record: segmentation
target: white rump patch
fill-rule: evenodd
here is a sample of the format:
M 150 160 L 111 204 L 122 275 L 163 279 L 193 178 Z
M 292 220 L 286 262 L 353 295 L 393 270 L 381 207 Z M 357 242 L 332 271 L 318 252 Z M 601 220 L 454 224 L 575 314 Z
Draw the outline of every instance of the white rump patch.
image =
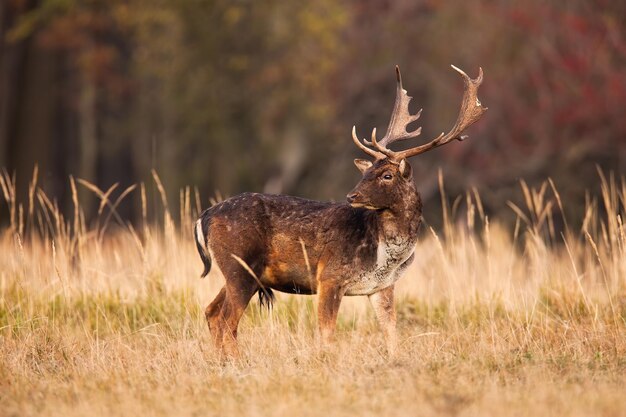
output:
M 204 234 L 202 228 L 202 221 L 203 220 L 199 219 L 196 222 L 195 230 L 196 230 L 197 241 L 200 246 L 203 250 L 206 256 L 207 254 L 207 250 L 205 242 Z

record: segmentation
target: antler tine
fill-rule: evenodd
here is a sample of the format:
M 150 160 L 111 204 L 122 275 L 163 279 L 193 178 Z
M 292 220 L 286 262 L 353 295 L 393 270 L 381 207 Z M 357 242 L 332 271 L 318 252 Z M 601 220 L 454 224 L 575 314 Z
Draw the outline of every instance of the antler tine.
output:
M 409 109 L 409 104 L 412 98 L 403 87 L 401 73 L 398 65 L 396 67 L 397 82 L 396 97 L 394 107 L 387 130 L 384 137 L 378 143 L 385 148 L 390 144 L 397 141 L 413 138 L 419 136 L 421 132 L 421 127 L 411 132 L 407 132 L 407 126 L 411 123 L 419 119 L 421 115 L 421 108 L 415 115 L 411 115 Z
M 423 153 L 436 147 L 441 146 L 455 139 L 462 141 L 468 136 L 461 134 L 480 118 L 487 108 L 482 105 L 477 96 L 478 90 L 483 80 L 483 71 L 480 67 L 478 78 L 472 79 L 463 71 L 454 65 L 450 66 L 463 77 L 465 88 L 459 114 L 455 123 L 451 130 L 447 134 L 442 133 L 436 138 L 426 144 L 399 152 L 396 152 L 394 156 L 397 159 L 403 159 Z
M 363 151 L 376 159 L 383 159 L 387 156 L 384 153 L 378 152 L 365 146 L 366 145 L 362 144 L 358 137 L 356 133 L 356 126 L 353 126 L 352 133 L 352 138 L 355 144 Z M 373 134 L 375 135 L 375 128 Z M 366 139 L 363 141 L 367 143 Z
M 367 141 L 366 139 L 362 139 L 366 146 L 372 146 L 376 149 L 381 153 L 387 156 L 391 155 L 389 154 L 390 151 L 383 146 L 380 145 L 376 138 L 376 133 L 377 129 L 373 128 L 371 135 L 371 141 Z

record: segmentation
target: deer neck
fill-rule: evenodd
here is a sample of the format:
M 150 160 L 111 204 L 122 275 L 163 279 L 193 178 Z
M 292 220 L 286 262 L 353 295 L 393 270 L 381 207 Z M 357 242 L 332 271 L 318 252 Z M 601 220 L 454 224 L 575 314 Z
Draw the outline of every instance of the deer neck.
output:
M 414 192 L 409 195 L 404 196 L 403 200 L 389 208 L 378 212 L 377 219 L 379 227 L 379 239 L 384 241 L 401 239 L 402 240 L 408 239 L 412 241 L 417 238 L 417 231 L 421 222 L 422 210 L 422 206 L 420 197 L 418 193 Z

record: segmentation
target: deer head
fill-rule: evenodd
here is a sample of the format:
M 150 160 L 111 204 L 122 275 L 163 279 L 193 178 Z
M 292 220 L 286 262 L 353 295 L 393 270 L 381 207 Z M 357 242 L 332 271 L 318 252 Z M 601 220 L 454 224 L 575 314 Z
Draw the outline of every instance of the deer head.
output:
M 442 133 L 428 143 L 400 151 L 393 151 L 388 147 L 392 143 L 416 137 L 421 134 L 421 127 L 409 132 L 406 126 L 419 119 L 422 109 L 413 115 L 408 111 L 411 98 L 403 88 L 400 70 L 396 65 L 397 84 L 396 99 L 386 134 L 379 142 L 376 137 L 376 128 L 373 129 L 370 142 L 364 139 L 362 144 L 358 138 L 355 125 L 352 130 L 352 138 L 357 147 L 374 158 L 374 162 L 357 158 L 354 162 L 364 177 L 347 196 L 348 202 L 355 207 L 364 207 L 370 209 L 379 209 L 390 208 L 400 202 L 404 196 L 415 190 L 412 178 L 412 171 L 407 158 L 423 153 L 450 142 L 455 139 L 461 141 L 468 137 L 461 133 L 478 120 L 487 109 L 480 102 L 477 96 L 478 89 L 483 80 L 482 68 L 479 68 L 479 76 L 473 80 L 459 68 L 452 66 L 463 78 L 465 87 L 460 112 L 454 125 L 448 133 Z
M 390 209 L 404 200 L 406 196 L 411 195 L 415 193 L 415 187 L 412 177 L 412 170 L 410 165 L 403 159 L 398 164 L 392 163 L 387 159 L 378 159 L 373 162 L 356 158 L 355 163 L 361 171 L 363 175 L 362 179 L 356 186 L 347 196 L 348 202 L 354 207 L 362 207 L 373 210 Z

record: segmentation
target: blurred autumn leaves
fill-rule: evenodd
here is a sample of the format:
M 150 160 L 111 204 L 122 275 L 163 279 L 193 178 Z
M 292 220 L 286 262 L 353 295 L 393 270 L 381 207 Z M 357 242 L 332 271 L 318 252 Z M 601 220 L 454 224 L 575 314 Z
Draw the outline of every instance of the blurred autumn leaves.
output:
M 583 204 L 585 190 L 598 183 L 594 164 L 623 173 L 626 169 L 626 64 L 626 4 L 606 1 L 574 1 L 547 5 L 542 1 L 517 2 L 361 1 L 287 2 L 283 1 L 9 0 L 2 2 L 0 60 L 0 165 L 17 174 L 19 188 L 25 191 L 34 163 L 39 163 L 44 186 L 64 204 L 70 204 L 66 177 L 71 174 L 106 187 L 115 182 L 125 185 L 148 179 L 152 168 L 157 170 L 172 197 L 185 184 L 197 185 L 206 199 L 217 189 L 228 195 L 246 190 L 290 193 L 313 198 L 341 199 L 359 176 L 350 161 L 359 154 L 349 139 L 351 125 L 358 124 L 362 136 L 374 127 L 384 132 L 394 99 L 394 64 L 401 65 L 407 90 L 414 98 L 414 111 L 423 106 L 424 141 L 451 127 L 457 113 L 463 84 L 448 66 L 453 63 L 475 77 L 479 65 L 486 71 L 480 98 L 490 111 L 471 129 L 469 141 L 453 144 L 414 160 L 416 180 L 427 200 L 436 197 L 437 169 L 441 165 L 453 194 L 477 185 L 490 213 L 506 209 L 505 201 L 517 193 L 520 176 L 532 182 L 552 176 L 572 207 Z M 128 203 L 126 215 L 132 216 L 137 209 Z

